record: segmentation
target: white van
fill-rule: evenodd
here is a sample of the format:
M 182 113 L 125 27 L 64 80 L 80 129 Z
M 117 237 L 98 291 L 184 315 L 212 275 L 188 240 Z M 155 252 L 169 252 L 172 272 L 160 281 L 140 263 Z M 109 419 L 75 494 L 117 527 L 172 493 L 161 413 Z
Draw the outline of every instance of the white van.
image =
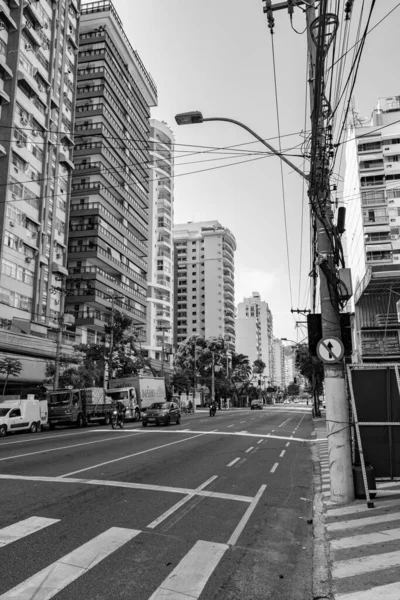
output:
M 0 437 L 4 437 L 8 433 L 25 430 L 34 433 L 41 430 L 42 419 L 47 421 L 47 416 L 41 414 L 41 406 L 39 400 L 11 400 L 0 403 Z

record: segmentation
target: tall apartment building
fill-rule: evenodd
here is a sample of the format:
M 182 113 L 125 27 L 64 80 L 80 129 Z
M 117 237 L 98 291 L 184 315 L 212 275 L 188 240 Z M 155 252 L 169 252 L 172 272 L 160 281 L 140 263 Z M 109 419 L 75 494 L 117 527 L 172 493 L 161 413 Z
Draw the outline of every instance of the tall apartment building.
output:
M 282 342 L 279 338 L 274 338 L 274 368 L 275 366 L 274 375 L 274 384 L 282 389 L 284 389 L 287 384 L 286 360 L 285 355 L 285 347 Z
M 132 319 L 134 327 L 145 335 L 146 317 L 148 261 L 149 161 L 150 107 L 157 105 L 157 91 L 153 80 L 127 38 L 118 14 L 110 0 L 103 0 L 84 4 L 81 11 L 76 96 L 74 170 L 71 197 L 68 260 L 68 293 L 66 299 L 66 310 L 74 315 L 77 328 L 83 342 L 95 342 L 109 319 L 112 306 Z
M 257 292 L 253 292 L 252 297 L 246 298 L 237 306 L 237 315 L 235 323 L 236 331 L 236 351 L 248 356 L 251 364 L 257 359 L 261 359 L 266 365 L 264 374 L 270 381 L 273 379 L 274 365 L 273 318 L 272 313 L 267 303 L 261 300 L 261 295 Z
M 174 167 L 174 137 L 172 132 L 165 123 L 151 119 L 150 142 L 151 164 L 150 193 L 149 228 L 149 258 L 147 312 L 148 318 L 147 338 L 144 348 L 150 358 L 161 361 L 164 345 L 164 358 L 172 350 L 173 338 L 174 291 L 173 256 L 173 244 L 172 233 L 174 189 L 173 171 Z
M 346 224 L 346 236 L 348 264 L 352 271 L 354 295 L 353 304 L 355 315 L 353 337 L 354 361 L 383 361 L 400 359 L 399 326 L 396 310 L 396 305 L 400 288 L 400 96 L 380 99 L 370 120 L 354 119 L 349 127 L 346 146 L 346 167 L 344 179 L 343 202 L 347 209 Z
M 0 351 L 9 356 L 16 356 L 22 360 L 23 368 L 18 383 L 43 381 L 46 359 L 54 358 L 56 332 L 62 323 L 64 296 L 63 289 L 67 272 L 66 257 L 69 211 L 69 197 L 72 168 L 73 129 L 80 1 L 76 0 L 2 0 L 0 8 L 0 126 L 1 134 L 0 157 L 0 308 L 1 320 Z
M 175 225 L 173 234 L 175 253 L 174 263 L 175 283 L 175 302 L 174 343 L 178 345 L 193 334 L 197 334 L 207 338 L 223 336 L 231 350 L 235 350 L 235 314 L 234 291 L 234 252 L 236 248 L 236 242 L 232 233 L 216 220 Z

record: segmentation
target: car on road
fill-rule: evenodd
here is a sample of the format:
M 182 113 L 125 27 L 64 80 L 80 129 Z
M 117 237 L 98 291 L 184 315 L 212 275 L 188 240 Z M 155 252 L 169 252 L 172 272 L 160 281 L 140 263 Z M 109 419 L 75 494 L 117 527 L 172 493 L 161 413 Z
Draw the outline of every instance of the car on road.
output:
M 142 426 L 146 428 L 148 424 L 155 424 L 157 427 L 161 424 L 168 426 L 172 421 L 179 425 L 181 421 L 181 412 L 178 405 L 174 402 L 153 402 L 142 415 Z
M 263 403 L 262 399 L 255 399 L 251 401 L 251 405 L 250 406 L 251 410 L 259 409 L 262 410 L 263 408 Z

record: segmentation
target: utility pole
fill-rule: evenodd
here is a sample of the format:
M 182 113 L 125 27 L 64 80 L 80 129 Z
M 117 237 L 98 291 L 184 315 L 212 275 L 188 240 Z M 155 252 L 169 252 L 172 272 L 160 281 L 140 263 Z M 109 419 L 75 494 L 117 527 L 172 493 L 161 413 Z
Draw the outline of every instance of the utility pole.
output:
M 212 351 L 212 367 L 211 390 L 211 401 L 214 402 L 215 400 L 215 364 L 214 351 Z
M 334 337 L 341 339 L 340 310 L 337 289 L 337 268 L 335 263 L 333 243 L 335 230 L 332 207 L 330 199 L 329 159 L 331 140 L 326 121 L 332 112 L 325 94 L 325 62 L 330 46 L 336 35 L 338 24 L 338 17 L 327 10 L 328 0 L 319 0 L 317 16 L 315 0 L 291 0 L 272 5 L 270 0 L 266 0 L 264 11 L 267 15 L 269 25 L 272 35 L 274 23 L 272 11 L 287 8 L 291 18 L 295 6 L 301 5 L 305 7 L 308 43 L 311 114 L 311 159 L 308 194 L 312 211 L 316 220 L 321 312 L 323 338 Z M 354 491 L 351 456 L 349 414 L 346 393 L 344 365 L 342 361 L 331 364 L 324 364 L 326 399 L 326 420 L 327 426 L 331 489 L 331 500 L 336 503 L 346 503 L 354 500 Z
M 60 366 L 61 350 L 62 344 L 63 322 L 63 318 L 61 315 L 58 320 L 59 323 L 59 327 L 57 332 L 56 349 L 55 367 L 54 380 L 53 386 L 56 391 L 59 386 Z
M 193 401 L 193 412 L 196 413 L 196 398 L 197 378 L 197 340 L 195 340 L 194 347 L 194 364 L 193 368 L 194 370 L 193 376 L 194 380 Z
M 112 293 L 111 298 L 111 308 L 110 331 L 110 346 L 109 350 L 108 371 L 108 381 L 112 380 L 112 359 L 113 355 L 114 337 L 114 320 L 115 300 L 119 299 L 123 299 L 123 296 L 116 296 L 115 293 Z M 104 379 L 105 382 L 105 376 Z

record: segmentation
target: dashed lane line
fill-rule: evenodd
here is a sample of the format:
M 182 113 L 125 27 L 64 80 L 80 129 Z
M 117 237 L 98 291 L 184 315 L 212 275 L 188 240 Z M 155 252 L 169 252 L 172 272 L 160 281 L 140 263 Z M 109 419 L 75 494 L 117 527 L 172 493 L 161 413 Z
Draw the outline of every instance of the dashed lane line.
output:
M 262 439 L 260 440 L 256 443 L 260 444 L 264 442 L 264 440 Z
M 254 448 L 255 447 L 250 447 L 244 452 L 247 453 L 251 452 Z
M 286 451 L 284 450 L 280 453 L 279 457 L 281 457 L 282 458 L 285 454 Z
M 228 464 L 227 467 L 231 467 L 239 461 L 240 461 L 240 457 L 237 457 Z
M 271 467 L 270 473 L 274 473 L 275 472 L 279 465 L 279 463 L 275 463 L 272 468 Z
M 232 425 L 229 425 L 226 427 L 230 428 L 235 426 L 233 423 Z
M 286 445 L 287 448 L 290 444 L 290 442 L 287 442 Z

